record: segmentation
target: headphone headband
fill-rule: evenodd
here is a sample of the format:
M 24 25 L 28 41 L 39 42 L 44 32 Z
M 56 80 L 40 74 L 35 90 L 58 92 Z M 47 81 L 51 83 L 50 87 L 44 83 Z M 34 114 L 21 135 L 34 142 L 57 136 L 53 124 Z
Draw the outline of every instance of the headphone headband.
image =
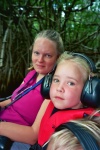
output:
M 91 70 L 93 73 L 97 73 L 97 70 L 94 63 L 90 58 L 83 54 L 79 53 L 72 53 L 73 56 L 78 56 L 84 59 L 85 61 L 86 59 L 86 61 L 89 65 Z
M 56 131 L 59 131 L 63 129 L 67 128 L 77 137 L 81 144 L 84 150 L 100 150 L 100 148 L 96 140 L 92 135 L 91 133 L 90 135 L 90 133 L 80 126 L 73 122 L 68 122 L 66 123 L 65 123 L 56 128 Z

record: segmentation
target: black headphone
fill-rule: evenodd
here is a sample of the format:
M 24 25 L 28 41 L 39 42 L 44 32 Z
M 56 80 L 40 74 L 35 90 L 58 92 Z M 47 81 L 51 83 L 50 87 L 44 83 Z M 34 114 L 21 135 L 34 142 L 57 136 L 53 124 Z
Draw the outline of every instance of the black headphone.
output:
M 100 146 L 98 144 L 96 140 L 92 135 L 93 134 L 91 134 L 84 128 L 80 126 L 76 123 L 72 122 L 66 122 L 68 123 L 64 123 L 57 127 L 55 131 L 57 132 L 62 130 L 63 129 L 68 128 L 77 138 L 81 144 L 84 150 L 100 150 Z
M 91 107 L 100 107 L 100 80 L 99 78 L 95 76 L 96 77 L 89 77 L 91 78 L 87 80 L 82 91 L 81 98 L 81 102 L 85 105 Z M 50 98 L 49 93 L 50 88 L 52 80 L 52 76 L 53 77 L 56 67 L 55 68 L 55 69 L 52 69 L 54 70 L 45 76 L 41 86 L 41 93 L 44 98 L 48 99 Z M 86 60 L 86 61 L 89 65 L 91 70 L 91 72 L 96 73 L 97 73 L 97 72 L 94 62 L 89 58 L 83 54 L 77 53 L 70 53 L 74 56 L 78 56 Z
M 53 70 L 44 77 L 41 85 L 41 92 L 42 96 L 46 99 L 50 99 L 50 95 L 49 94 L 50 88 L 52 81 L 52 79 L 56 69 L 56 64 L 53 68 Z

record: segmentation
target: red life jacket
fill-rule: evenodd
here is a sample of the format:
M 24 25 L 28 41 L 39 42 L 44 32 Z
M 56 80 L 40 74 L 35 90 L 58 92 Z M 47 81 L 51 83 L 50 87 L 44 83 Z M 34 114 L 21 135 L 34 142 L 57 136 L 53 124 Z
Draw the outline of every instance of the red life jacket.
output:
M 90 114 L 95 110 L 92 108 L 84 108 L 76 109 L 72 110 L 74 109 L 63 110 L 59 110 L 53 114 L 52 113 L 52 112 L 54 108 L 54 106 L 52 102 L 50 102 L 48 106 L 44 116 L 41 122 L 40 129 L 38 137 L 38 144 L 41 146 L 43 146 L 44 143 L 48 141 L 50 137 L 54 132 L 56 127 L 57 127 L 61 124 L 69 121 L 74 119 L 83 118 L 84 116 L 84 114 Z

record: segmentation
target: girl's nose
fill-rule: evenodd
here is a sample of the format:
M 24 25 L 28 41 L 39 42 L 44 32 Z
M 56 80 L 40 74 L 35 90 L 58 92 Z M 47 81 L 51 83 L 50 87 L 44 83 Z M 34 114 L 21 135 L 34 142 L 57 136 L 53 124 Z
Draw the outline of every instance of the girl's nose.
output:
M 57 87 L 57 91 L 59 92 L 63 92 L 64 91 L 63 84 L 59 84 Z

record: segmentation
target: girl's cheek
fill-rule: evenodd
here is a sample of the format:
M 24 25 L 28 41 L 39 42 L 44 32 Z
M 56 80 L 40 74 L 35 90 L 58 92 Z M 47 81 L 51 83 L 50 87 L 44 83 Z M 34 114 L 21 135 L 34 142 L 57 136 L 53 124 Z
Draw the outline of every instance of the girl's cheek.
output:
M 52 85 L 50 88 L 50 96 L 52 96 L 54 92 L 53 88 L 54 89 Z
M 55 87 L 53 83 L 52 82 L 50 89 L 53 93 L 53 89 L 55 89 Z

